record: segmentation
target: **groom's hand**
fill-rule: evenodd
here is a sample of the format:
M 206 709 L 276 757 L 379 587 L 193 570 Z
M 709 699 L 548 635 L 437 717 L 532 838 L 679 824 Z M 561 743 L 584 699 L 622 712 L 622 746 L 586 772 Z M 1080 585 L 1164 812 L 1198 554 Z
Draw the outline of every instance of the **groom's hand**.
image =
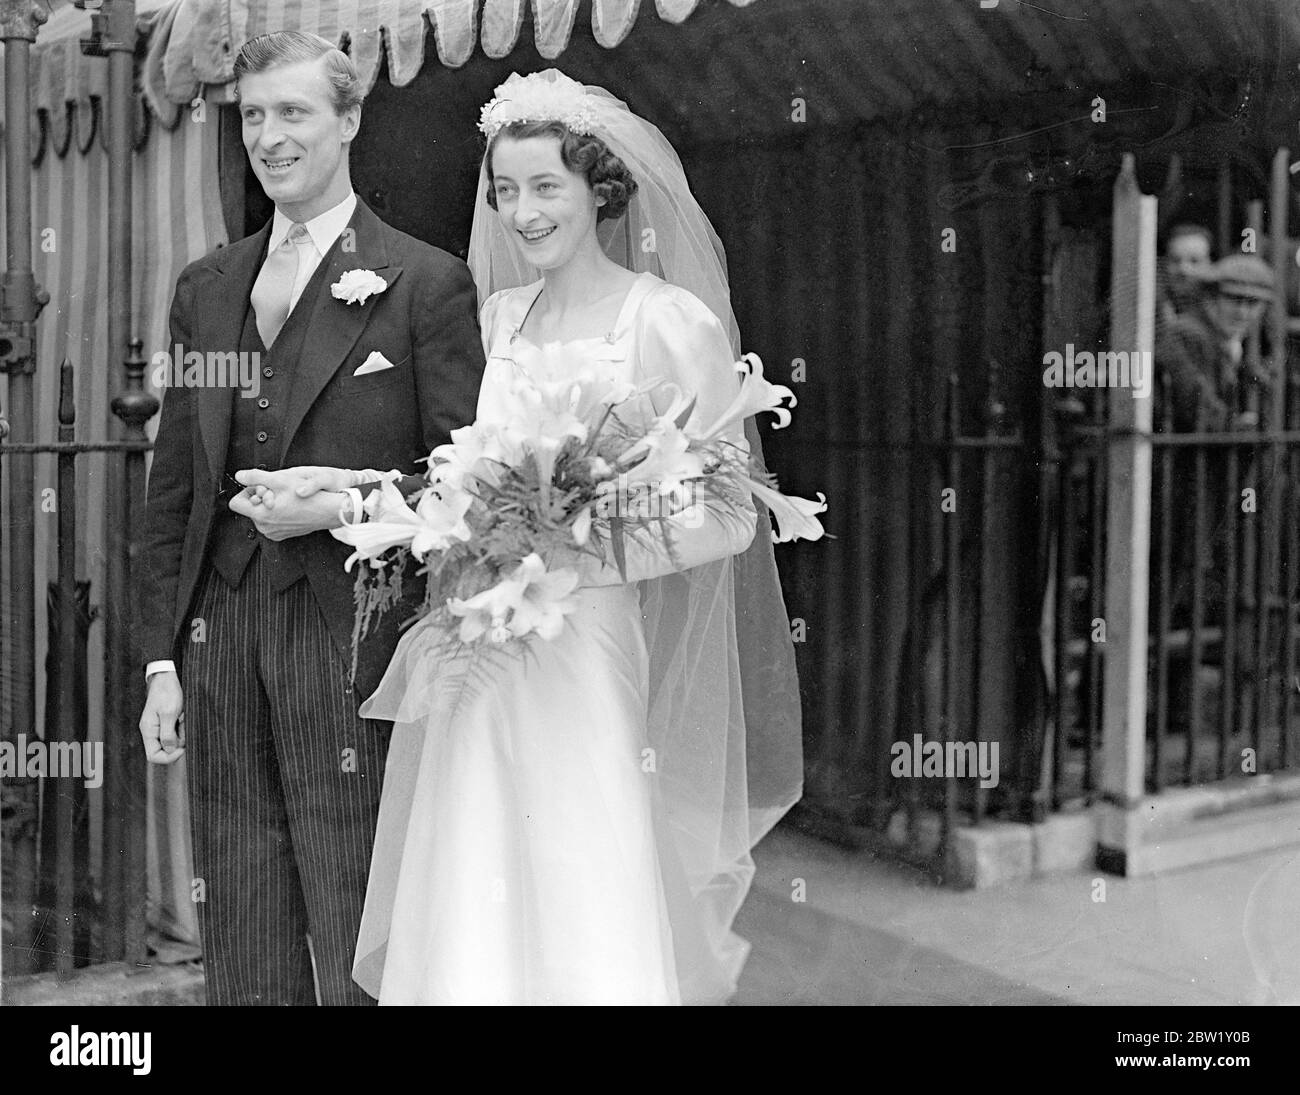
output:
M 156 764 L 172 764 L 184 754 L 183 709 L 183 694 L 176 672 L 159 672 L 150 677 L 145 707 L 139 724 L 147 760 Z
M 293 494 L 300 498 L 306 498 L 318 492 L 338 492 L 357 485 L 358 474 L 350 470 L 326 466 L 297 466 L 274 471 L 255 469 L 240 470 L 235 473 L 235 479 L 246 487 L 253 488 L 258 493 L 268 490 L 276 494 Z
M 348 495 L 320 490 L 302 498 L 297 492 L 298 482 L 287 479 L 282 481 L 276 478 L 285 473 L 241 471 L 236 476 L 248 488 L 232 499 L 229 505 L 232 511 L 252 520 L 258 531 L 272 541 L 281 541 L 314 532 L 339 527 L 342 523 L 340 509 L 349 503 Z

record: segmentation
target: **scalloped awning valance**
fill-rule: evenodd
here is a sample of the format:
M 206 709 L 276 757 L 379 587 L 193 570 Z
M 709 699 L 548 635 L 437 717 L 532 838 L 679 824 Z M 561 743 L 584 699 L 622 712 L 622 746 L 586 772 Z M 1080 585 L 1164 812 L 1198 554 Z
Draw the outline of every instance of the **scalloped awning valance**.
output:
M 568 46 L 582 0 L 214 0 L 137 0 L 138 25 L 147 44 L 139 74 L 138 145 L 143 143 L 154 120 L 174 128 L 184 108 L 201 95 L 227 102 L 234 60 L 245 40 L 276 29 L 306 29 L 341 44 L 345 39 L 367 89 L 374 84 L 385 51 L 391 83 L 401 87 L 414 79 L 425 62 L 426 32 L 431 28 L 439 61 L 452 68 L 465 64 L 479 44 L 487 57 L 504 57 L 517 46 L 531 2 L 535 47 L 544 58 L 554 59 Z M 82 55 L 79 41 L 90 34 L 90 14 L 66 3 L 40 28 L 31 56 L 33 109 L 37 116 L 35 158 L 50 152 L 63 157 L 74 146 L 84 154 L 102 131 L 97 118 L 107 79 L 105 60 Z M 637 20 L 643 0 L 590 0 L 592 33 L 600 45 L 612 49 L 624 40 Z M 684 20 L 699 6 L 700 0 L 652 0 L 661 19 L 675 24 Z M 735 7 L 747 6 L 755 0 L 728 0 Z
M 229 82 L 234 58 L 244 41 L 268 31 L 291 28 L 311 31 L 338 43 L 346 36 L 367 89 L 375 82 L 382 52 L 386 44 L 389 76 L 395 86 L 404 86 L 416 76 L 425 61 L 426 29 L 432 29 L 439 60 L 448 67 L 459 67 L 469 60 L 478 42 L 488 57 L 506 57 L 517 45 L 529 6 L 528 0 L 301 0 L 293 5 L 280 0 L 181 0 L 178 17 L 158 29 L 164 36 L 150 51 L 165 51 L 164 87 L 151 89 L 173 102 L 187 102 L 198 83 L 210 85 Z M 535 47 L 544 59 L 558 58 L 568 44 L 583 0 L 531 0 Z M 590 0 L 592 29 L 596 42 L 609 49 L 621 44 L 636 21 L 643 0 Z M 700 0 L 653 0 L 660 18 L 679 24 L 699 6 Z M 728 0 L 735 7 L 747 6 L 754 0 Z

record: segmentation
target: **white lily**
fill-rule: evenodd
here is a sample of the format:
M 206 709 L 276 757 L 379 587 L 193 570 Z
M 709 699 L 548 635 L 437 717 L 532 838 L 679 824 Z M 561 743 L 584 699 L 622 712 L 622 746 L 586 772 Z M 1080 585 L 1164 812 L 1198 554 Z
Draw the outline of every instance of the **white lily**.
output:
M 329 530 L 335 538 L 354 547 L 354 551 L 344 564 L 348 573 L 358 560 L 373 560 L 391 548 L 409 545 L 422 526 L 422 520 L 407 505 L 401 493 L 391 481 L 386 480 L 365 499 L 364 508 L 367 518 L 354 522 L 345 519 L 343 526 Z
M 494 586 L 466 599 L 451 598 L 446 604 L 450 613 L 461 618 L 459 636 L 462 642 L 472 642 L 486 634 L 490 642 L 501 643 L 533 633 L 546 640 L 554 639 L 562 631 L 565 616 L 575 610 L 577 603 L 569 596 L 578 583 L 578 574 L 569 568 L 548 572 L 539 554 L 531 553 L 514 570 Z
M 827 511 L 826 496 L 818 491 L 817 501 L 785 494 L 748 478 L 748 485 L 755 497 L 766 505 L 776 519 L 777 527 L 772 533 L 773 543 L 781 543 L 797 539 L 818 540 L 824 535 L 824 528 L 814 515 Z
M 648 484 L 663 493 L 676 493 L 680 491 L 682 483 L 704 475 L 705 455 L 692 449 L 692 439 L 677 426 L 673 418 L 666 415 L 655 420 L 646 434 L 623 453 L 618 460 L 620 475 L 617 483 L 607 481 L 598 488 L 603 494 L 612 489 L 623 489 Z M 641 458 L 635 465 L 628 466 L 634 458 Z
M 433 488 L 425 488 L 415 510 L 411 509 L 392 481 L 385 481 L 367 497 L 363 507 L 367 518 L 356 522 L 347 521 L 330 532 L 337 539 L 356 548 L 344 565 L 348 573 L 357 560 L 373 561 L 391 548 L 406 546 L 419 561 L 430 551 L 445 551 L 453 540 L 468 541 L 472 534 L 464 519 L 473 501 L 472 495 L 442 487 L 441 494 Z
M 599 393 L 598 404 L 604 406 L 614 406 L 625 402 L 637 395 L 649 390 L 653 385 L 637 385 L 627 381 L 610 381 L 605 386 L 605 390 Z
M 576 384 L 541 385 L 522 381 L 512 389 L 508 417 L 502 431 L 505 439 L 532 454 L 537 463 L 539 480 L 543 495 L 548 498 L 556 459 L 560 450 L 571 437 L 580 442 L 587 440 L 589 426 L 570 408 Z
M 428 551 L 445 551 L 455 541 L 465 542 L 470 540 L 472 533 L 465 518 L 474 501 L 474 496 L 466 491 L 454 489 L 448 484 L 425 488 L 415 511 L 421 525 L 411 542 L 411 552 L 421 562 Z
M 512 576 L 504 579 L 494 586 L 465 599 L 452 598 L 447 601 L 447 609 L 453 615 L 460 617 L 459 638 L 464 643 L 474 642 L 486 633 L 490 642 L 503 643 L 511 639 L 511 633 L 507 626 L 507 618 L 519 602 L 526 583 Z
M 658 413 L 657 417 L 679 425 L 684 428 L 695 408 L 697 397 L 682 390 L 680 386 L 672 383 L 662 382 L 657 385 L 657 392 L 670 396 L 669 404 L 663 411 Z M 677 421 L 685 416 L 681 423 Z
M 512 577 L 523 583 L 523 589 L 515 606 L 509 625 L 510 635 L 520 638 L 532 633 L 547 641 L 557 638 L 563 628 L 565 617 L 576 609 L 576 602 L 570 595 L 577 586 L 579 578 L 576 571 L 564 568 L 549 572 L 539 554 L 533 553 L 523 559 Z
M 461 427 L 451 432 L 451 443 L 439 446 L 430 455 L 430 480 L 436 483 L 445 483 L 456 489 L 461 489 L 470 478 L 495 483 L 499 477 L 501 465 L 512 466 L 518 464 L 523 454 L 519 446 L 511 442 L 494 423 L 476 423 L 470 426 Z
M 742 374 L 741 388 L 729 406 L 720 416 L 701 431 L 689 431 L 697 440 L 710 441 L 716 438 L 731 426 L 753 415 L 769 411 L 777 415 L 778 421 L 774 428 L 779 429 L 788 426 L 792 419 L 791 410 L 798 402 L 790 387 L 769 382 L 764 378 L 762 361 L 756 354 L 748 353 L 735 365 L 736 371 Z

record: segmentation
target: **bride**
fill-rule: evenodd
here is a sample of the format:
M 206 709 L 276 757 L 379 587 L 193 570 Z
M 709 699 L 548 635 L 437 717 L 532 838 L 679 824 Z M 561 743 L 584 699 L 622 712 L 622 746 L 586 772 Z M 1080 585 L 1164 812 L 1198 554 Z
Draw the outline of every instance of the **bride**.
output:
M 800 796 L 801 762 L 798 693 L 788 626 L 774 568 L 768 515 L 698 502 L 668 518 L 677 558 L 645 542 L 626 543 L 626 575 L 583 554 L 576 608 L 561 635 L 494 669 L 492 678 L 452 713 L 439 694 L 432 639 L 418 623 L 408 631 L 362 717 L 395 722 L 353 978 L 382 1004 L 723 1004 L 734 992 L 749 947 L 730 930 L 754 874 L 750 849 Z M 736 396 L 738 340 L 721 244 L 691 194 L 677 156 L 661 133 L 613 97 L 553 70 L 503 83 L 479 123 L 487 139 L 468 259 L 483 301 L 481 324 L 487 363 L 477 410 L 481 421 L 495 417 L 514 377 L 669 381 L 695 396 L 699 420 L 714 420 Z M 375 477 L 376 473 L 305 469 L 315 489 L 337 489 Z M 728 440 L 757 446 L 751 422 Z

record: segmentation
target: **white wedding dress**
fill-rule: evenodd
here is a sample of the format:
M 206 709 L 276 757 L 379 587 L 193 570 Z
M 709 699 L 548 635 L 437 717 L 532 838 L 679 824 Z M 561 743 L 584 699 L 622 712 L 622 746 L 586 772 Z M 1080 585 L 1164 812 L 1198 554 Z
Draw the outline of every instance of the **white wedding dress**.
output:
M 743 785 L 744 748 L 704 756 L 696 737 L 705 718 L 737 719 L 735 699 L 696 689 L 700 701 L 652 697 L 650 634 L 664 651 L 673 649 L 663 599 L 690 588 L 693 604 L 714 605 L 711 627 L 730 628 L 734 658 L 734 610 L 708 587 L 731 581 L 729 557 L 746 549 L 755 531 L 754 512 L 718 512 L 700 503 L 702 520 L 682 522 L 673 535 L 685 577 L 663 552 L 628 543 L 629 584 L 594 560 L 577 593 L 579 605 L 557 640 L 532 642 L 529 654 L 493 665 L 492 674 L 450 718 L 420 624 L 405 635 L 382 683 L 361 714 L 395 721 L 354 976 L 382 1004 L 659 1004 L 723 1002 L 733 991 L 748 948 L 729 928 L 753 872 L 745 833 L 729 841 L 716 832 L 725 803 L 707 804 L 711 786 L 722 796 L 724 767 Z M 536 346 L 518 332 L 541 283 L 497 293 L 483 306 L 482 329 L 488 358 L 477 410 L 481 420 L 498 414 L 498 396 L 518 370 L 548 380 L 584 375 L 638 381 L 660 376 L 696 391 L 702 421 L 724 409 L 737 388 L 728 336 L 714 315 L 690 293 L 641 273 L 608 336 Z M 707 671 L 720 646 L 716 631 L 705 647 L 679 650 L 669 657 Z M 663 729 L 658 739 L 651 732 L 652 706 Z

